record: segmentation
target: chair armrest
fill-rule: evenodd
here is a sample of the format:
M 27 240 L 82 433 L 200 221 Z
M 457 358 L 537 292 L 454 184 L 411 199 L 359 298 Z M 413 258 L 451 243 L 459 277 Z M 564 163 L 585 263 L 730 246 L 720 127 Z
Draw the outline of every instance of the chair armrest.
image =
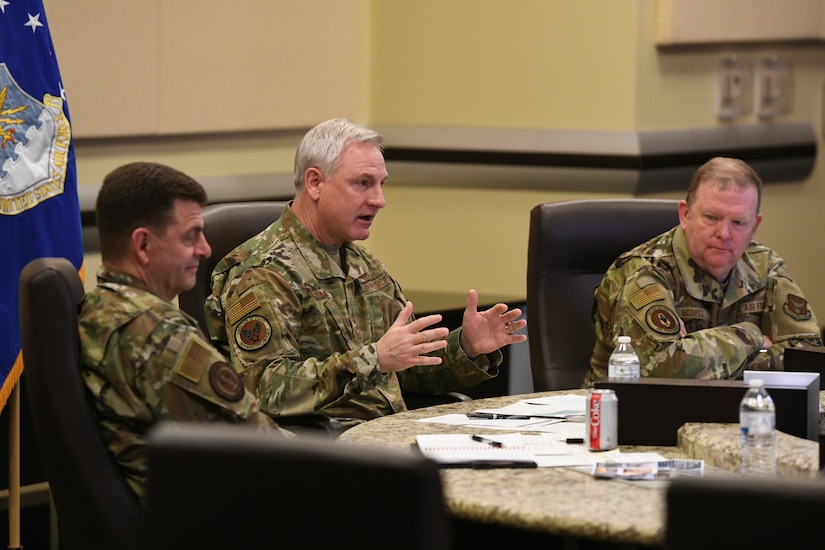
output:
M 473 398 L 463 393 L 459 392 L 450 392 L 446 395 L 453 397 L 455 402 L 462 401 L 471 401 L 474 399 Z
M 426 407 L 451 403 L 465 401 L 472 401 L 472 398 L 460 392 L 452 392 L 442 395 L 438 395 L 414 392 L 404 392 L 403 396 L 409 410 L 418 409 Z
M 275 417 L 275 420 L 279 426 L 299 435 L 305 434 L 329 436 L 334 439 L 344 432 L 344 426 L 336 419 L 321 415 L 308 414 L 306 415 L 284 416 Z

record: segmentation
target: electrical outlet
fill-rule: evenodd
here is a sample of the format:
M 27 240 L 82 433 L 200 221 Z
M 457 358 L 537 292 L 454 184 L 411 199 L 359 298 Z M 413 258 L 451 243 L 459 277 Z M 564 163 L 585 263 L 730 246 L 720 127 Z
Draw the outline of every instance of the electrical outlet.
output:
M 758 113 L 761 118 L 770 118 L 789 113 L 791 109 L 793 92 L 792 87 L 792 68 L 790 62 L 776 56 L 771 56 L 758 61 L 758 78 L 757 82 L 758 92 Z
M 752 111 L 751 80 L 752 69 L 749 62 L 734 55 L 732 55 L 719 61 L 717 65 L 717 114 L 720 119 L 727 120 L 739 117 Z

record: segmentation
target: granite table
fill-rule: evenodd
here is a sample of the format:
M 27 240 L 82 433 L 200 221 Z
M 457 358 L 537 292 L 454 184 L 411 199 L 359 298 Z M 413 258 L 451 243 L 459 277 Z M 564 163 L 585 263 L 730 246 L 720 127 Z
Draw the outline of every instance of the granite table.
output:
M 486 524 L 573 539 L 582 539 L 642 547 L 657 547 L 664 541 L 666 484 L 659 482 L 629 482 L 599 479 L 569 468 L 538 468 L 534 469 L 442 469 L 442 478 L 447 506 L 452 516 L 480 524 Z M 586 394 L 585 389 L 488 398 L 413 410 L 373 420 L 350 429 L 339 437 L 339 443 L 400 450 L 410 453 L 417 434 L 464 433 L 468 428 L 451 425 L 415 422 L 420 419 L 454 413 L 466 413 L 479 408 L 499 408 L 527 398 L 561 394 Z M 622 446 L 620 450 L 631 452 L 656 452 L 668 458 L 700 458 L 706 461 L 706 475 L 738 475 L 740 448 L 738 426 L 729 424 L 686 424 L 679 430 L 678 447 Z M 777 434 L 778 471 L 780 475 L 815 476 L 818 471 L 818 443 L 783 434 Z M 474 427 L 473 433 L 502 433 Z

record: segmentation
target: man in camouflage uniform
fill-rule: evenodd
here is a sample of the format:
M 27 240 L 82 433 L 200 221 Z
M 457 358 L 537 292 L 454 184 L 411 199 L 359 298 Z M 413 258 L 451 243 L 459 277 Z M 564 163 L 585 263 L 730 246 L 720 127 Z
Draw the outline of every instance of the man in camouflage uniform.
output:
M 379 134 L 340 119 L 323 122 L 308 132 L 297 149 L 295 164 L 296 196 L 276 222 L 229 254 L 214 268 L 211 294 L 204 305 L 208 331 L 214 342 L 226 350 L 250 389 L 255 388 L 263 409 L 273 416 L 318 413 L 339 419 L 346 426 L 407 409 L 400 390 L 441 394 L 473 385 L 496 376 L 501 357 L 499 347 L 527 339 L 516 332 L 526 325 L 518 309 L 509 310 L 504 303 L 478 313 L 478 294 L 471 289 L 461 328 L 448 334 L 447 328 L 433 326 L 441 320 L 440 314 L 414 319 L 413 308 L 394 279 L 374 256 L 353 241 L 367 239 L 377 212 L 386 205 L 382 189 L 387 176 Z
M 711 379 L 741 378 L 743 370 L 782 370 L 783 351 L 789 347 L 822 345 L 818 323 L 801 291 L 790 275 L 782 258 L 769 248 L 752 240 L 760 222 L 761 181 L 753 169 L 738 159 L 714 158 L 694 172 L 686 198 L 678 204 L 680 225 L 622 255 L 615 261 L 594 293 L 594 318 L 596 341 L 584 387 L 591 386 L 596 378 L 607 376 L 607 362 L 620 334 L 629 335 L 639 357 L 642 376 Z
M 201 209 L 207 198 L 202 186 L 188 176 L 166 166 L 135 162 L 116 169 L 105 178 L 97 198 L 96 211 L 103 263 L 97 274 L 98 286 L 85 297 L 79 319 L 83 377 L 93 397 L 93 406 L 105 442 L 129 484 L 144 503 L 147 468 L 146 433 L 159 421 L 225 422 L 242 423 L 268 432 L 279 433 L 273 421 L 263 414 L 254 395 L 246 390 L 238 374 L 211 345 L 194 320 L 172 303 L 180 292 L 193 287 L 199 260 L 212 252 L 204 237 Z

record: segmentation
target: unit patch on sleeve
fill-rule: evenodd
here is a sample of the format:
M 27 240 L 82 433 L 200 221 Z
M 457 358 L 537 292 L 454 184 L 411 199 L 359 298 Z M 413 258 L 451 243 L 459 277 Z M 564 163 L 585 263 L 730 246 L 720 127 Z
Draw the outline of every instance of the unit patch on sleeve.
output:
M 242 349 L 250 351 L 259 349 L 266 345 L 270 339 L 272 333 L 272 329 L 268 320 L 261 316 L 257 315 L 251 315 L 242 321 L 237 327 L 235 331 L 235 338 L 236 342 Z
M 811 312 L 807 306 L 807 300 L 801 296 L 797 296 L 792 294 L 788 294 L 786 303 L 783 306 L 783 311 L 795 320 L 800 321 L 810 320 L 811 316 Z
M 209 375 L 209 379 L 211 387 L 219 397 L 231 402 L 238 402 L 244 395 L 245 389 L 238 373 L 228 364 L 224 362 L 217 362 L 210 367 Z
M 678 319 L 674 312 L 667 308 L 660 306 L 654 306 L 647 311 L 646 318 L 648 325 L 654 330 L 662 334 L 675 334 L 679 332 L 680 326 Z

